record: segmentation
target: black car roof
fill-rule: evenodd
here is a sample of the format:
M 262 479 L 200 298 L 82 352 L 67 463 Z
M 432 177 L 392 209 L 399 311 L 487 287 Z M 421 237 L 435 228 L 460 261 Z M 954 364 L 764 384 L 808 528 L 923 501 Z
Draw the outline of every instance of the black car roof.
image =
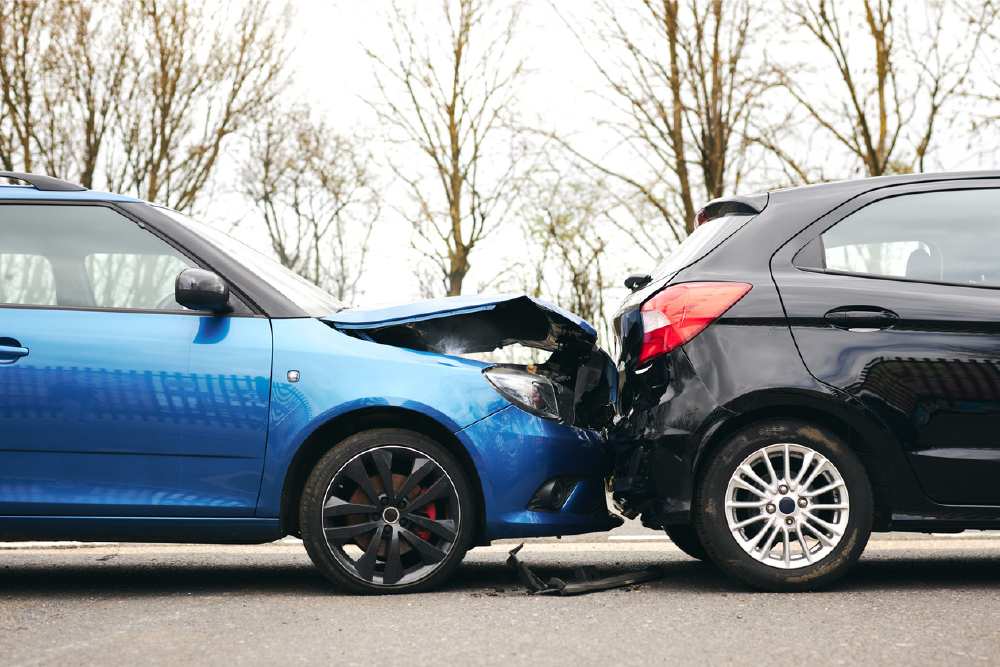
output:
M 986 179 L 1000 179 L 1000 170 L 975 170 L 977 171 L 939 172 L 885 176 L 836 181 L 779 189 L 769 191 L 771 202 L 790 203 L 800 199 L 807 199 L 821 193 L 824 197 L 838 193 L 845 199 L 873 190 L 898 185 L 955 180 Z

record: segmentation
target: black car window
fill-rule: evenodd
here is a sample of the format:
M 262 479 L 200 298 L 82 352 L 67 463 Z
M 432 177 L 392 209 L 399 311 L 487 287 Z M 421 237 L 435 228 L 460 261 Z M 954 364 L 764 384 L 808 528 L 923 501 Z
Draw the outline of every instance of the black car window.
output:
M 822 254 L 825 270 L 914 280 L 983 285 L 1000 285 L 1000 190 L 978 189 L 973 190 L 915 193 L 879 200 L 846 217 L 821 235 Z
M 183 310 L 173 297 L 175 276 L 183 269 L 197 265 L 165 242 L 114 210 L 100 206 L 4 205 L 0 220 L 0 303 L 24 305 L 156 310 Z

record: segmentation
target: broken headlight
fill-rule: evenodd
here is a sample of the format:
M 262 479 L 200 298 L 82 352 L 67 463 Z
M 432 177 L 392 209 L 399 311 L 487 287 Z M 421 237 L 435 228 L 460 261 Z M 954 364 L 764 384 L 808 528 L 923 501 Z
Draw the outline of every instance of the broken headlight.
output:
M 565 424 L 571 425 L 574 417 L 572 392 L 542 376 L 511 368 L 493 367 L 484 369 L 483 373 L 492 386 L 505 398 L 517 407 L 529 413 Z

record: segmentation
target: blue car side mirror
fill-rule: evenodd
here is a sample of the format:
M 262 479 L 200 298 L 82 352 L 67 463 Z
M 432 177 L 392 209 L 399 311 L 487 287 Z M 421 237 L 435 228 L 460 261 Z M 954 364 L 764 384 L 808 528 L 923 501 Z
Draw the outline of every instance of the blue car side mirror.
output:
M 216 314 L 221 314 L 231 310 L 229 303 L 229 287 L 222 278 L 213 272 L 202 269 L 189 268 L 183 270 L 178 274 L 175 284 L 175 299 L 180 305 L 193 310 L 209 310 Z

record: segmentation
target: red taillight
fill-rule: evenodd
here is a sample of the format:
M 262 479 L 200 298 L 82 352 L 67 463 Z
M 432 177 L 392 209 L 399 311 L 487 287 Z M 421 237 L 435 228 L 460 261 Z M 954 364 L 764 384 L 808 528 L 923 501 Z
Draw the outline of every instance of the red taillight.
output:
M 643 334 L 642 347 L 638 363 L 641 365 L 688 342 L 700 333 L 748 293 L 752 286 L 744 283 L 720 282 L 694 282 L 674 285 L 665 289 L 644 304 L 641 310 Z

